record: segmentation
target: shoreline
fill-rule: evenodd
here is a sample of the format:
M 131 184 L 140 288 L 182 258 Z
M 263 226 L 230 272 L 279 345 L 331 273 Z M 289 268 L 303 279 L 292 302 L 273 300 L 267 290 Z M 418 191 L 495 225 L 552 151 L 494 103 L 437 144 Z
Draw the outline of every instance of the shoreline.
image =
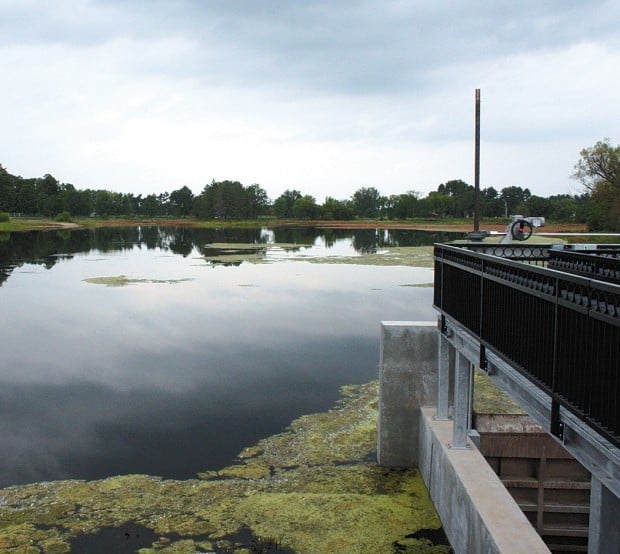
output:
M 312 227 L 330 229 L 379 229 L 412 230 L 431 232 L 469 232 L 473 230 L 473 221 L 449 220 L 413 220 L 409 221 L 389 220 L 353 220 L 349 221 L 305 220 L 280 220 L 273 218 L 250 220 L 200 220 L 192 218 L 112 218 L 108 219 L 94 218 L 77 218 L 71 222 L 60 222 L 44 218 L 13 218 L 8 222 L 0 223 L 0 232 L 18 232 L 36 230 L 67 230 L 106 227 L 167 226 L 202 228 Z M 542 228 L 544 233 L 582 233 L 587 232 L 586 224 L 564 223 L 550 223 Z M 503 232 L 508 222 L 488 221 L 483 220 L 480 225 L 483 230 Z

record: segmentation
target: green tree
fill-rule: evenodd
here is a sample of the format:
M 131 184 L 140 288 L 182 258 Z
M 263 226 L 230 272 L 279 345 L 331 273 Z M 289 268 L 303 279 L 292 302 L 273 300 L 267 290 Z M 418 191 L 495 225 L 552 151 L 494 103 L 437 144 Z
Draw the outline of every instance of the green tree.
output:
M 246 201 L 247 205 L 246 209 L 248 218 L 253 219 L 257 218 L 259 216 L 267 214 L 269 209 L 269 199 L 266 191 L 256 183 L 246 188 L 245 192 L 246 194 Z
M 113 192 L 106 190 L 99 190 L 94 192 L 94 210 L 97 215 L 106 216 L 115 216 L 123 214 L 123 196 L 121 193 Z
M 7 212 L 12 212 L 16 211 L 16 193 L 14 183 L 14 178 L 0 163 L 0 211 Z
M 355 192 L 352 197 L 352 207 L 355 216 L 362 218 L 373 218 L 378 217 L 381 206 L 381 196 L 378 190 L 373 187 L 362 187 Z
M 59 195 L 60 199 L 60 210 L 68 212 L 74 216 L 88 216 L 92 211 L 91 191 L 85 190 L 77 190 L 73 184 L 62 184 L 60 187 L 60 191 Z
M 448 217 L 454 213 L 455 201 L 455 197 L 433 191 L 426 196 L 426 208 L 428 212 L 428 215 L 441 217 L 443 218 Z
M 518 213 L 518 207 L 525 203 L 531 195 L 531 192 L 526 188 L 524 189 L 518 186 L 511 186 L 503 188 L 501 191 L 500 198 L 504 205 L 504 215 L 507 217 Z
M 419 215 L 419 193 L 412 191 L 410 191 L 404 194 L 394 195 L 389 198 L 388 205 L 387 214 L 389 218 L 398 219 L 402 219 L 413 218 Z
M 589 191 L 593 192 L 602 185 L 620 186 L 620 145 L 613 147 L 608 138 L 597 142 L 594 146 L 581 150 L 580 154 L 581 158 L 574 166 L 574 170 L 573 177 L 579 180 Z
M 194 199 L 193 192 L 186 186 L 184 186 L 179 189 L 173 191 L 170 195 L 170 202 L 173 214 L 179 216 L 187 216 L 191 213 Z
M 557 196 L 552 196 L 548 199 L 551 205 L 551 212 L 549 217 L 554 220 L 566 222 L 575 220 L 577 212 L 577 202 L 576 198 L 571 197 L 568 195 L 555 195 Z
M 353 217 L 353 211 L 348 201 L 338 200 L 328 196 L 325 201 L 322 207 L 322 218 L 330 220 L 342 220 L 340 221 L 351 220 Z
M 274 206 L 273 207 L 275 215 L 279 218 L 293 218 L 293 207 L 296 201 L 302 197 L 301 193 L 296 190 L 290 190 L 286 189 L 274 202 Z
M 16 182 L 17 188 L 17 212 L 25 214 L 35 214 L 37 211 L 37 196 L 35 182 L 33 179 L 24 179 L 18 178 Z
M 620 145 L 612 146 L 609 139 L 603 139 L 591 147 L 583 149 L 580 153 L 580 158 L 574 167 L 573 177 L 582 183 L 590 197 L 587 221 L 590 230 L 597 230 L 620 231 Z
M 165 216 L 170 215 L 171 206 L 170 203 L 170 195 L 168 192 L 164 192 L 157 195 L 158 206 L 159 205 L 157 213 L 153 215 L 158 215 Z
M 152 217 L 160 213 L 161 206 L 160 202 L 158 198 L 155 194 L 150 194 L 145 197 L 142 208 L 145 215 Z
M 524 202 L 519 205 L 516 210 L 519 214 L 529 217 L 530 216 L 536 216 L 550 218 L 552 213 L 551 204 L 547 198 L 539 197 L 541 196 L 532 195 Z
M 504 204 L 500 198 L 499 193 L 494 187 L 488 187 L 480 190 L 480 200 L 482 215 L 485 217 L 500 217 L 504 215 Z
M 247 218 L 247 201 L 245 189 L 239 181 L 226 181 L 218 182 L 214 181 L 205 186 L 202 192 L 196 199 L 194 203 L 194 210 L 197 216 L 207 219 L 243 219 Z
M 295 201 L 292 211 L 294 219 L 317 219 L 320 217 L 321 209 L 317 204 L 315 198 L 309 195 L 305 195 Z
M 451 210 L 447 215 L 455 217 L 467 217 L 472 215 L 474 210 L 474 187 L 461 180 L 451 180 L 438 186 L 437 192 L 441 194 L 446 195 L 454 199 Z

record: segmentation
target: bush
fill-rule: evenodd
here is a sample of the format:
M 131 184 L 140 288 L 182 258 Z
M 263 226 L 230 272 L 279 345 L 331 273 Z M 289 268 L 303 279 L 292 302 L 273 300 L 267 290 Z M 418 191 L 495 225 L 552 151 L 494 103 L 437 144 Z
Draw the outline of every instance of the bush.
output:
M 56 222 L 71 222 L 72 218 L 71 214 L 67 211 L 63 211 L 56 216 L 55 219 Z
M 0 212 L 0 222 L 8 222 L 10 219 L 10 217 L 8 213 L 4 212 Z

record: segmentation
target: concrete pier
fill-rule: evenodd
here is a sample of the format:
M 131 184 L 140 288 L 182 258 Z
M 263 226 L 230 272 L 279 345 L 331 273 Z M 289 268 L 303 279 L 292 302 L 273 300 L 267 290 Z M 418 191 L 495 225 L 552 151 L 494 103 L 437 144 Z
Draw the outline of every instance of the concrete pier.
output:
M 381 345 L 378 435 L 378 463 L 386 467 L 418 467 L 418 442 L 420 407 L 424 405 L 435 404 L 437 395 L 437 372 L 438 338 L 437 323 L 433 321 L 381 322 Z

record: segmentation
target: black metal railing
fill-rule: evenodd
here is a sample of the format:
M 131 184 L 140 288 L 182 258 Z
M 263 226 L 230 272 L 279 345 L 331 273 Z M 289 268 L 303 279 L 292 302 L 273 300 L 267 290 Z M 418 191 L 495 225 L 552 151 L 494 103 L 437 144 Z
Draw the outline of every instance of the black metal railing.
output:
M 561 405 L 570 410 L 615 445 L 620 447 L 620 284 L 528 264 L 526 258 L 508 259 L 477 251 L 480 247 L 435 244 L 434 307 L 460 323 L 479 339 L 482 345 L 493 350 L 551 396 L 553 407 Z M 554 254 L 550 249 L 545 257 L 551 260 Z M 552 429 L 558 435 L 562 430 Z
M 613 283 L 620 284 L 620 250 L 613 248 L 600 248 L 595 250 L 573 250 L 569 251 L 559 250 L 550 250 L 549 254 L 548 267 L 554 269 L 595 279 Z

